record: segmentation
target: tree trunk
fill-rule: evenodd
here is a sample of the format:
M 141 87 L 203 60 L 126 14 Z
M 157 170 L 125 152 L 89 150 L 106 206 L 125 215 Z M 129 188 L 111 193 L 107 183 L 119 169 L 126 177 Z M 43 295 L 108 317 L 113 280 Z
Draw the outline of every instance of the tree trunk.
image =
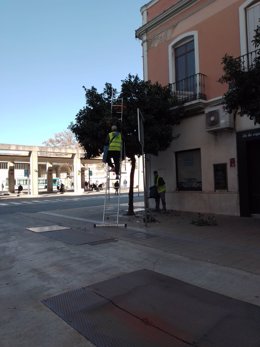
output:
M 130 157 L 131 165 L 130 178 L 129 195 L 128 210 L 127 215 L 134 215 L 133 192 L 134 194 L 134 176 L 136 164 L 136 159 L 134 155 Z

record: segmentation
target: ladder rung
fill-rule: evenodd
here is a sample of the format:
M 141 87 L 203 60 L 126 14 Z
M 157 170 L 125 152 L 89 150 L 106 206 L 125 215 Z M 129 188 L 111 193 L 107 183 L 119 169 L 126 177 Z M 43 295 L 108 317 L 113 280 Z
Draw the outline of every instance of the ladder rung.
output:
M 121 104 L 113 104 L 112 107 L 123 109 L 126 109 L 127 107 L 125 105 Z

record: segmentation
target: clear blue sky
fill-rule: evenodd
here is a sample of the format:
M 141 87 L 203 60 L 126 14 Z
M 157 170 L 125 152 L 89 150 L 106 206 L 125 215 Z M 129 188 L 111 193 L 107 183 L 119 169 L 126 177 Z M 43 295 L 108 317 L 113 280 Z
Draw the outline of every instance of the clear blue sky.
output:
M 142 78 L 142 55 L 141 42 L 135 38 L 135 31 L 142 23 L 140 8 L 149 1 L 145 0 L 0 0 L 0 117 L 0 143 L 5 144 L 40 145 L 56 133 L 66 130 L 70 122 L 74 121 L 77 113 L 85 104 L 83 85 L 88 88 L 95 86 L 101 93 L 106 82 L 112 83 L 115 88 L 120 89 L 121 81 L 127 77 L 128 73 L 137 74 Z

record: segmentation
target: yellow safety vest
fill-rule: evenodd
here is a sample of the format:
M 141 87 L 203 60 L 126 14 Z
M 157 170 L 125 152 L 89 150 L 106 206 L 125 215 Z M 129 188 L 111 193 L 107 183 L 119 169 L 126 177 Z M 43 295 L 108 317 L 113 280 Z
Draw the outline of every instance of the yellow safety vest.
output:
M 122 141 L 121 133 L 117 132 L 113 132 L 109 133 L 109 151 L 121 151 L 121 147 Z
M 158 193 L 165 192 L 166 190 L 166 185 L 165 184 L 161 185 L 157 184 L 159 183 L 159 177 L 160 179 L 159 174 L 156 181 L 156 185 Z

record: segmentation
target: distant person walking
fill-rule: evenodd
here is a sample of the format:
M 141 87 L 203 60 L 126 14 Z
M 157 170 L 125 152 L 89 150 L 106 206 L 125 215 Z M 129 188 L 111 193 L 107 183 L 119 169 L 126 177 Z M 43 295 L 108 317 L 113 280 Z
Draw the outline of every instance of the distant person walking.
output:
M 59 190 L 62 195 L 65 191 L 65 187 L 63 183 L 61 183 L 60 188 Z
M 118 195 L 119 187 L 119 181 L 117 181 L 114 183 L 115 195 Z
M 18 192 L 17 196 L 21 196 L 20 195 L 23 189 L 23 186 L 20 184 L 18 187 Z
M 159 176 L 158 171 L 154 171 L 154 185 L 156 186 L 158 194 L 155 198 L 156 207 L 156 211 L 160 211 L 160 200 L 162 204 L 163 211 L 166 212 L 166 200 L 165 196 L 166 190 L 166 186 L 165 182 L 163 178 Z

